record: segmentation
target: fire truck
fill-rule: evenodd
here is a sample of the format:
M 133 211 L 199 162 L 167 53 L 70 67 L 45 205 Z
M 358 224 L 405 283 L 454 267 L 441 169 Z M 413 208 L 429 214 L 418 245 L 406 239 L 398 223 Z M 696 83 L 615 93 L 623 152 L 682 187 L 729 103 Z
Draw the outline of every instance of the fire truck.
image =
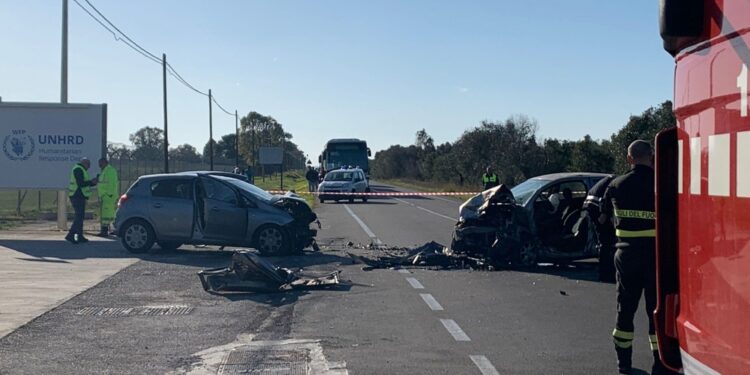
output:
M 750 58 L 750 0 L 660 0 L 660 30 L 665 49 L 675 58 L 674 107 L 678 127 L 661 132 L 656 138 L 657 250 L 657 276 L 658 298 L 655 320 L 662 363 L 675 370 L 682 369 L 687 374 L 750 374 L 750 120 L 748 102 L 748 69 Z

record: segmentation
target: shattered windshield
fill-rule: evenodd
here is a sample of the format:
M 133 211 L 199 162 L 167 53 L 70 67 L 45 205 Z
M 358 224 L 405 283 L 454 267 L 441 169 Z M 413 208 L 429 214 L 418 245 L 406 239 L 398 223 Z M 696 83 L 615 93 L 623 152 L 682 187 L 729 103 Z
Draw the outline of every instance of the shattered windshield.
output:
M 350 181 L 352 180 L 353 172 L 348 172 L 340 171 L 338 172 L 331 172 L 327 174 L 324 180 L 327 181 Z
M 529 179 L 520 184 L 515 186 L 511 190 L 516 201 L 520 205 L 524 206 L 527 202 L 533 195 L 536 191 L 547 183 L 547 181 L 538 179 Z

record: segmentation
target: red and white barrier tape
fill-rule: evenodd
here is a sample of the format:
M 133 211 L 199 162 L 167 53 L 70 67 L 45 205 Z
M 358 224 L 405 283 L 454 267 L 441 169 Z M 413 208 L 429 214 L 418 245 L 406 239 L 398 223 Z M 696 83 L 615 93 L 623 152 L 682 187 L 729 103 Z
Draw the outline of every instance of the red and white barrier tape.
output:
M 307 194 L 317 195 L 336 196 L 347 196 L 351 195 L 356 196 L 382 196 L 386 197 L 391 196 L 471 196 L 481 194 L 477 192 L 371 192 L 367 193 L 363 192 L 359 193 L 355 192 L 292 192 L 299 195 Z M 273 190 L 268 190 L 269 193 L 274 194 L 284 194 L 289 191 Z

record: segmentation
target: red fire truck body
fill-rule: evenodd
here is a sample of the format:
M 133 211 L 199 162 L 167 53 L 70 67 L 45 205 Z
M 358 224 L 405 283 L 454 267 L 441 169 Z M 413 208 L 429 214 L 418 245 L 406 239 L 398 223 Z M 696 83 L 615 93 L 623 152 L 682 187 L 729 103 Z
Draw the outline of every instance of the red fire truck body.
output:
M 666 49 L 675 56 L 674 108 L 678 128 L 661 132 L 656 138 L 658 306 L 655 317 L 662 361 L 674 369 L 683 368 L 687 374 L 750 374 L 750 109 L 748 102 L 750 51 L 750 0 L 661 0 L 661 32 Z

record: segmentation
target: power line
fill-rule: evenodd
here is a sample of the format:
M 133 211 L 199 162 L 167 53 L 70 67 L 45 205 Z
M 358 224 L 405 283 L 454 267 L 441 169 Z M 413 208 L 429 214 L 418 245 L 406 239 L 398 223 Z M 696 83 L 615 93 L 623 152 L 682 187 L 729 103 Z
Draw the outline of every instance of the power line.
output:
M 160 64 L 164 63 L 161 59 L 141 46 L 116 26 L 88 0 L 84 0 L 100 17 L 96 16 L 77 0 L 73 0 L 76 4 L 101 26 L 106 30 L 112 34 L 116 41 L 122 42 L 129 47 L 143 56 L 156 63 Z M 208 94 L 197 89 L 178 73 L 171 64 L 167 63 L 168 72 L 179 82 L 189 89 L 200 95 L 209 96 Z M 221 106 L 214 96 L 211 100 L 224 112 L 233 117 L 234 115 Z M 101 21 L 99 17 L 105 21 L 111 28 Z M 119 38 L 118 33 L 123 37 Z M 113 31 L 112 28 L 118 32 Z

